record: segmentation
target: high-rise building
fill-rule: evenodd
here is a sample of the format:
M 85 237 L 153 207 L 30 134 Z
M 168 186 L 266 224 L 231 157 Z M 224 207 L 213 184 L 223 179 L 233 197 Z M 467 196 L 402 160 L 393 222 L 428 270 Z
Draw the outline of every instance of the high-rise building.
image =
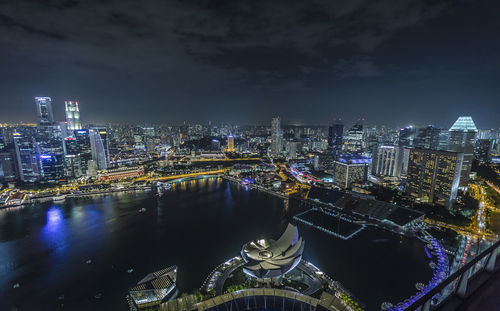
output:
M 402 147 L 409 148 L 413 147 L 413 143 L 415 138 L 416 132 L 416 128 L 410 125 L 406 127 L 399 130 L 399 132 L 398 145 Z
M 474 154 L 474 158 L 483 163 L 489 163 L 491 160 L 491 152 L 493 145 L 493 140 L 491 139 L 478 139 L 475 144 Z
M 40 177 L 40 181 L 52 183 L 64 179 L 64 148 L 62 136 L 62 131 L 60 126 L 51 125 L 51 126 L 38 127 L 35 136 L 39 170 Z
M 297 158 L 297 155 L 299 151 L 301 148 L 300 142 L 296 141 L 288 141 L 286 145 L 287 156 L 289 159 L 293 159 Z
M 410 152 L 407 177 L 407 186 L 406 191 L 412 196 L 418 199 L 422 202 L 432 203 L 436 203 L 449 206 L 456 198 L 460 180 L 463 158 L 463 153 L 425 149 L 412 149 Z
M 64 138 L 65 169 L 65 176 L 68 178 L 80 178 L 83 174 L 81 163 L 79 148 L 77 139 L 73 136 Z
M 344 124 L 340 118 L 334 120 L 332 124 L 329 126 L 328 137 L 328 147 L 332 149 L 338 150 L 342 150 L 343 136 Z
M 81 123 L 80 118 L 79 106 L 77 101 L 65 101 L 65 111 L 67 124 L 67 128 L 69 131 L 80 130 L 82 127 Z
M 380 145 L 376 150 L 372 157 L 372 174 L 379 176 L 400 177 L 402 168 L 403 158 L 403 147 L 384 145 Z
M 358 153 L 363 151 L 364 148 L 363 143 L 363 133 L 364 135 L 363 126 L 363 119 L 359 119 L 347 132 L 345 145 L 344 146 L 344 150 L 348 152 Z
M 280 126 L 280 117 L 276 117 L 272 119 L 271 126 L 271 154 L 273 157 L 277 157 L 281 155 L 283 147 L 282 146 L 283 135 Z
M 463 153 L 463 162 L 460 180 L 460 187 L 467 187 L 473 159 L 474 151 L 475 138 L 478 131 L 471 117 L 467 116 L 459 117 L 449 130 L 450 136 L 448 150 L 451 151 Z
M 24 133 L 14 132 L 14 146 L 16 161 L 16 168 L 18 172 L 18 176 L 20 181 L 27 182 L 36 182 L 39 178 L 39 174 L 37 156 L 35 145 L 35 143 L 32 136 L 28 136 Z
M 235 151 L 234 144 L 234 136 L 230 135 L 228 135 L 227 140 L 227 152 L 233 152 Z
M 423 128 L 419 128 L 416 133 L 413 144 L 414 148 L 434 149 L 438 149 L 439 145 L 439 134 L 441 130 L 432 125 Z
M 16 180 L 15 159 L 14 154 L 10 151 L 5 151 L 0 151 L 0 182 L 9 182 L 14 181 Z
M 108 168 L 110 164 L 109 146 L 107 129 L 102 127 L 98 128 L 92 128 L 90 131 L 90 139 L 92 154 L 92 160 L 96 163 L 99 170 Z
M 52 125 L 54 122 L 53 114 L 52 110 L 51 99 L 50 97 L 35 97 L 35 101 L 37 110 L 37 115 L 38 123 L 41 127 L 42 126 Z
M 80 130 L 73 131 L 77 146 L 77 152 L 79 156 L 80 162 L 80 167 L 82 175 L 83 176 L 87 175 L 89 165 L 89 161 L 92 161 L 92 150 L 91 146 L 89 130 L 85 129 Z
M 220 151 L 221 149 L 220 141 L 217 139 L 212 139 L 211 144 L 211 149 L 214 150 Z
M 343 189 L 346 189 L 350 187 L 352 183 L 363 182 L 367 180 L 368 171 L 368 167 L 372 159 L 354 155 L 340 155 L 338 160 L 334 161 L 334 173 L 333 171 L 335 185 Z

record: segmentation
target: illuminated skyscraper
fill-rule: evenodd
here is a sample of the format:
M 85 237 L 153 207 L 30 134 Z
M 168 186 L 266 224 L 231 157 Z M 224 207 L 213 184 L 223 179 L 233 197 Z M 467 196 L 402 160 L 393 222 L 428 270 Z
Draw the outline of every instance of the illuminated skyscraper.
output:
M 77 101 L 65 101 L 65 112 L 67 124 L 67 128 L 69 131 L 80 130 L 82 127 L 81 123 L 80 118 L 79 106 Z
M 92 160 L 96 163 L 99 170 L 108 168 L 110 163 L 109 148 L 108 136 L 106 128 L 94 128 L 89 131 L 90 137 L 91 148 L 92 154 Z
M 92 152 L 90 138 L 89 130 L 85 129 L 80 130 L 73 131 L 77 146 L 77 153 L 79 156 L 82 175 L 86 175 L 88 172 L 89 162 L 92 161 Z
M 234 137 L 231 135 L 230 134 L 227 138 L 227 152 L 233 152 L 235 151 L 234 146 Z
M 463 158 L 463 153 L 423 149 L 411 149 L 409 160 L 407 178 L 407 193 L 423 202 L 435 203 L 442 204 L 447 206 L 456 199 L 460 180 Z
M 342 121 L 339 117 L 339 119 L 334 120 L 334 122 L 330 125 L 328 135 L 328 147 L 335 150 L 341 150 L 342 148 L 343 138 L 343 134 L 344 126 Z
M 51 125 L 51 126 L 38 127 L 36 133 L 36 140 L 38 163 L 39 167 L 40 179 L 43 182 L 57 182 L 62 179 L 64 179 L 64 149 L 62 137 L 62 131 L 60 126 Z
M 38 124 L 41 126 L 53 125 L 54 121 L 52 110 L 51 99 L 50 97 L 35 97 L 35 101 L 37 110 L 37 114 Z
M 18 172 L 19 180 L 26 182 L 36 182 L 39 178 L 39 173 L 37 159 L 37 155 L 34 141 L 32 136 L 26 133 L 15 132 L 13 135 L 14 137 L 14 146 L 16 161 L 16 167 Z
M 274 157 L 281 155 L 283 147 L 282 146 L 283 135 L 280 126 L 280 117 L 276 117 L 272 119 L 271 126 L 271 155 Z
M 449 130 L 450 133 L 448 150 L 463 153 L 463 161 L 462 170 L 460 178 L 460 187 L 467 187 L 473 159 L 475 141 L 476 135 L 478 131 L 471 117 L 467 116 L 459 117 Z
M 352 152 L 354 153 L 358 152 L 362 152 L 364 148 L 363 143 L 363 134 L 364 132 L 363 127 L 363 123 L 364 119 L 359 119 L 348 131 L 346 137 L 346 141 L 344 146 L 344 150 L 348 152 Z

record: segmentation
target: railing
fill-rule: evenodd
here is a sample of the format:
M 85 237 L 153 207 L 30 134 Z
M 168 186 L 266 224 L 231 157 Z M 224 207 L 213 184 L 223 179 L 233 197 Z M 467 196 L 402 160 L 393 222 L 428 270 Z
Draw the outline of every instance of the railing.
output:
M 455 295 L 461 298 L 466 298 L 469 294 L 467 290 L 471 278 L 481 272 L 486 272 L 493 273 L 496 269 L 496 261 L 498 253 L 500 250 L 500 240 L 499 240 L 465 264 L 465 265 L 453 273 L 427 293 L 403 310 L 408 311 L 418 310 L 421 311 L 428 311 L 438 309 L 447 303 L 451 297 L 455 296 Z M 457 286 L 454 285 L 458 282 Z

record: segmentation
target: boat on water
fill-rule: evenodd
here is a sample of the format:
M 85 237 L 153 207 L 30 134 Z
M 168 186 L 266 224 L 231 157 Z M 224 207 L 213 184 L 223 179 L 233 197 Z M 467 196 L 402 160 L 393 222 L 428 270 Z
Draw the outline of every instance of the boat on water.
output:
M 176 292 L 176 288 L 177 266 L 172 266 L 167 268 L 148 274 L 133 287 L 129 289 L 129 296 L 137 308 L 151 307 L 173 298 Z
M 53 199 L 53 202 L 61 202 L 65 201 L 66 197 L 66 195 L 56 195 L 58 196 L 55 196 L 51 199 Z

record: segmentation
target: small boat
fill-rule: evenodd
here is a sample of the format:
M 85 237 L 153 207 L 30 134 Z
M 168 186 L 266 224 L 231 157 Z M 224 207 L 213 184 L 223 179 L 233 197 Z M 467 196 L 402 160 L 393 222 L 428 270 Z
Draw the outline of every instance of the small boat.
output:
M 19 288 L 21 286 L 19 285 L 21 284 L 17 283 L 13 285 L 14 290 L 15 288 Z
M 128 273 L 132 273 L 134 271 L 132 268 L 130 269 L 127 270 Z
M 144 208 L 142 208 L 138 211 L 142 213 L 146 211 L 146 209 Z
M 91 261 L 90 259 L 86 261 L 86 264 L 91 264 L 92 263 L 92 259 Z
M 99 299 L 103 296 L 101 295 L 103 294 L 99 293 L 95 295 L 94 298 Z
M 58 195 L 53 197 L 53 202 L 61 202 L 65 201 L 66 197 L 65 195 Z

